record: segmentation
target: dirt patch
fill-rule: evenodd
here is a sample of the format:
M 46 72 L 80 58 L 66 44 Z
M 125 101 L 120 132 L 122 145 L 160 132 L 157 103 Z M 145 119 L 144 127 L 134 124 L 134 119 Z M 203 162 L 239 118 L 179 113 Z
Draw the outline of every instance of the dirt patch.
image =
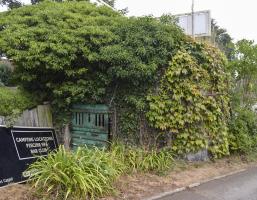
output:
M 29 186 L 25 184 L 17 184 L 15 185 L 14 185 L 6 187 L 0 189 L 0 200 L 37 200 L 31 196 L 32 193 Z
M 173 190 L 177 188 L 184 187 L 196 182 L 200 182 L 208 179 L 214 177 L 230 173 L 241 169 L 250 167 L 257 166 L 257 163 L 247 163 L 238 158 L 230 158 L 228 159 L 224 159 L 213 162 L 182 163 L 178 163 L 173 169 L 170 173 L 164 176 L 160 176 L 149 174 L 135 174 L 131 176 L 127 176 L 121 177 L 118 182 L 117 180 L 116 187 L 119 192 L 115 197 L 110 197 L 102 198 L 102 200 L 119 200 L 123 199 L 130 200 L 139 200 L 146 199 L 155 195 L 165 192 Z
M 236 157 L 231 157 L 233 158 L 222 159 L 215 162 L 197 162 L 193 163 L 177 162 L 171 171 L 165 175 L 161 176 L 151 174 L 147 174 L 135 173 L 131 175 L 127 175 L 122 177 L 114 184 L 117 189 L 115 195 L 110 197 L 101 198 L 101 200 L 120 200 L 124 199 L 129 200 L 142 200 L 160 193 L 169 191 L 178 188 L 186 186 L 196 182 L 200 182 L 208 179 L 214 177 L 230 173 L 241 169 L 250 167 L 257 166 L 256 162 L 247 163 L 241 160 L 243 159 Z M 0 200 L 39 200 L 32 196 L 32 192 L 29 186 L 25 184 L 20 184 L 7 187 L 0 189 Z

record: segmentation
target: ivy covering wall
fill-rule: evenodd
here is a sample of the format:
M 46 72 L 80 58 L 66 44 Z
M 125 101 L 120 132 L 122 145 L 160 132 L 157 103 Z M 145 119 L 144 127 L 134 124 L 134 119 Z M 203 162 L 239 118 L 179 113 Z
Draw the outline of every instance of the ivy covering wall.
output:
M 195 44 L 199 47 L 198 55 L 194 55 L 189 50 L 182 49 L 173 57 L 164 75 L 161 79 L 160 87 L 156 93 L 148 94 L 149 108 L 147 116 L 151 125 L 166 134 L 172 135 L 172 149 L 179 154 L 183 154 L 191 152 L 196 152 L 202 149 L 207 149 L 216 157 L 220 157 L 229 153 L 228 148 L 228 142 L 227 123 L 229 115 L 229 96 L 228 92 L 229 74 L 225 72 L 226 60 L 222 54 L 215 48 L 205 45 Z
M 16 67 L 14 74 L 19 85 L 43 101 L 51 101 L 55 110 L 55 119 L 69 119 L 71 104 L 78 103 L 108 104 L 115 115 L 115 137 L 128 143 L 145 145 L 151 147 L 158 145 L 172 145 L 173 150 L 180 154 L 197 151 L 203 148 L 207 148 L 217 157 L 228 153 L 226 120 L 228 116 L 228 75 L 226 71 L 226 58 L 216 49 L 206 45 L 196 43 L 185 36 L 180 28 L 173 21 L 167 22 L 167 16 L 158 20 L 151 17 L 127 18 L 107 7 L 98 7 L 85 1 L 56 3 L 46 1 L 35 5 L 22 7 L 11 11 L 0 13 L 0 52 L 13 59 Z

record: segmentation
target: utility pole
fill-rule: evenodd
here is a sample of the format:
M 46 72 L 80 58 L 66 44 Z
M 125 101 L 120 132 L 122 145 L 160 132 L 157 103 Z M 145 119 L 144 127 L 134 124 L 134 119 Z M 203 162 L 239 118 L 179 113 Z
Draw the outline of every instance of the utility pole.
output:
M 192 12 L 192 37 L 195 38 L 194 33 L 194 0 L 192 0 L 192 8 L 191 6 Z

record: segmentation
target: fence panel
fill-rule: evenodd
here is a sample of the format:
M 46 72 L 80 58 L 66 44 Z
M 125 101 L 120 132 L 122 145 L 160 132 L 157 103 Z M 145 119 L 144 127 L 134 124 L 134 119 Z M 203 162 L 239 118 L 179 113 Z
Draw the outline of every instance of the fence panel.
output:
M 23 111 L 23 112 L 19 118 L 15 121 L 14 126 L 18 126 L 37 127 L 53 127 L 51 107 L 50 105 L 38 105 L 37 107 L 32 109 Z M 6 125 L 6 122 L 5 117 L 1 116 L 0 117 L 0 125 Z

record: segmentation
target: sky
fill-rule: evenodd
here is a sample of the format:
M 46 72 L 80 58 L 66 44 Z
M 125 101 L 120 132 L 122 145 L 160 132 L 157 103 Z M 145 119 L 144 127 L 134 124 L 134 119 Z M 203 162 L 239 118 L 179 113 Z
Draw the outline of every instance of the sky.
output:
M 211 10 L 211 17 L 214 18 L 220 27 L 225 28 L 235 41 L 243 39 L 255 40 L 255 44 L 257 41 L 257 26 L 255 21 L 257 20 L 257 1 L 255 0 L 195 0 L 195 11 L 207 10 Z M 127 16 L 137 16 L 152 15 L 158 17 L 164 14 L 179 14 L 184 13 L 191 12 L 191 6 L 192 0 L 116 0 L 116 8 L 120 9 L 128 7 L 129 12 Z M 22 0 L 25 2 L 29 2 L 29 0 Z M 0 11 L 3 10 L 3 8 L 0 8 Z
M 255 0 L 195 0 L 195 11 L 207 10 L 211 10 L 211 17 L 214 18 L 220 27 L 225 28 L 235 41 L 242 39 L 256 40 L 254 41 L 257 42 L 257 1 Z M 191 8 L 192 0 L 117 0 L 116 5 L 117 9 L 128 7 L 129 12 L 128 16 L 137 16 L 152 15 L 157 17 L 163 14 L 167 13 L 174 14 L 178 14 L 191 12 Z

